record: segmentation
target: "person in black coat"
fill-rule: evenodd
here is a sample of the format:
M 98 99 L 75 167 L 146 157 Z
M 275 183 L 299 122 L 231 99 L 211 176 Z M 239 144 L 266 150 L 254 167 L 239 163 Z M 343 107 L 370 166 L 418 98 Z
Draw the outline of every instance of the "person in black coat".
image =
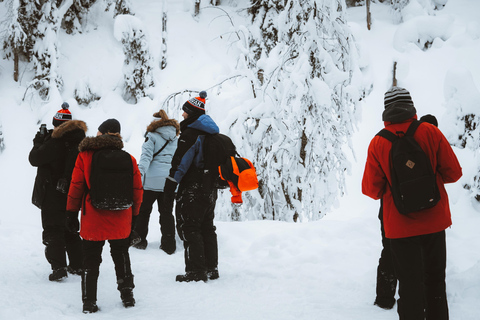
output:
M 61 110 L 57 112 L 53 119 L 54 129 L 42 131 L 42 127 L 33 140 L 34 145 L 29 155 L 30 164 L 38 168 L 31 202 L 41 210 L 41 215 L 43 231 L 42 236 L 43 243 L 46 247 L 45 252 L 46 259 L 50 264 L 53 271 L 49 276 L 49 281 L 60 281 L 67 277 L 67 271 L 73 274 L 81 275 L 83 262 L 80 237 L 77 231 L 73 233 L 66 230 L 65 225 L 67 194 L 72 173 L 78 153 L 78 146 L 85 136 L 87 129 L 86 123 L 79 120 L 71 120 L 72 116 L 68 109 L 68 104 L 64 103 Z M 66 254 L 68 255 L 69 265 L 67 266 Z

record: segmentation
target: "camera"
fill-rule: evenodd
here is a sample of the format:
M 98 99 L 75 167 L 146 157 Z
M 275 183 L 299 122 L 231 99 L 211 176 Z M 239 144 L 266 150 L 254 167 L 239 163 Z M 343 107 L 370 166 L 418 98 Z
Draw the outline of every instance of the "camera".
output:
M 40 134 L 45 135 L 47 130 L 46 128 L 46 124 L 41 124 L 40 128 L 39 130 Z
M 65 178 L 60 178 L 57 183 L 56 190 L 64 194 L 67 194 L 69 190 L 69 181 Z

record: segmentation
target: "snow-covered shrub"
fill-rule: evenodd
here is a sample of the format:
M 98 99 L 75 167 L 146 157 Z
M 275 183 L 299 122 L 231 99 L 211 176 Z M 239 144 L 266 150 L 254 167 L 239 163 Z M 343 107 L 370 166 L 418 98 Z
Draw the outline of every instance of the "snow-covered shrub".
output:
M 4 139 L 3 130 L 1 122 L 0 123 L 0 153 L 4 150 L 5 146 Z
M 122 42 L 125 56 L 123 71 L 125 83 L 124 94 L 124 99 L 129 102 L 136 102 L 139 98 L 146 97 L 150 88 L 154 86 L 153 69 L 153 58 L 150 52 L 148 40 L 144 31 L 145 27 L 141 20 L 131 15 L 118 15 L 115 20 L 114 33 L 117 40 Z
M 359 89 L 352 84 L 353 73 L 359 71 L 354 62 L 356 49 L 352 41 L 352 36 L 346 23 L 343 1 L 335 0 L 322 1 L 318 0 L 298 1 L 265 0 L 253 1 L 249 11 L 252 15 L 253 25 L 250 29 L 250 53 L 247 57 L 248 65 L 255 75 L 263 75 L 263 85 L 260 77 L 255 80 L 261 93 L 256 103 L 246 106 L 247 110 L 237 115 L 231 126 L 230 133 L 242 132 L 244 136 L 244 150 L 251 150 L 254 164 L 260 177 L 258 193 L 262 199 L 257 199 L 254 192 L 243 198 L 246 205 L 242 209 L 245 216 L 256 215 L 257 218 L 276 219 L 290 221 L 320 219 L 337 201 L 337 197 L 345 193 L 345 175 L 350 167 L 343 147 L 348 144 L 356 122 L 356 103 L 360 96 Z
M 461 148 L 467 148 L 473 152 L 473 161 L 477 164 L 476 169 L 470 182 L 465 185 L 465 188 L 470 190 L 473 197 L 480 202 L 480 112 L 479 108 L 480 104 L 480 92 L 475 84 L 470 71 L 465 68 L 456 68 L 448 71 L 444 85 L 444 89 L 447 111 L 445 117 L 445 121 L 450 124 L 442 130 L 451 144 Z
M 84 78 L 77 81 L 74 92 L 74 97 L 80 106 L 81 105 L 88 106 L 92 102 L 99 100 L 101 97 L 99 89 L 95 87 L 92 83 L 89 78 Z
M 403 53 L 407 49 L 409 44 L 414 44 L 422 50 L 426 50 L 430 48 L 435 39 L 438 38 L 445 41 L 452 36 L 453 24 L 454 20 L 452 16 L 447 15 L 443 16 L 431 16 L 417 17 L 410 20 L 399 26 L 394 36 L 393 43 L 395 49 Z

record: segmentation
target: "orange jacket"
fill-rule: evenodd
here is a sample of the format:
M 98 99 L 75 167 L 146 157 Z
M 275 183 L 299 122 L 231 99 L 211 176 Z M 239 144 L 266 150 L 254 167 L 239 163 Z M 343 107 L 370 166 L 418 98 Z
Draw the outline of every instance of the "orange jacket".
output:
M 115 211 L 97 209 L 92 204 L 90 198 L 90 194 L 85 191 L 91 189 L 90 178 L 92 157 L 95 151 L 87 147 L 82 151 L 78 155 L 73 173 L 67 201 L 67 211 L 78 212 L 82 207 L 80 235 L 84 240 L 97 241 L 122 239 L 129 238 L 131 231 L 132 219 L 132 215 L 138 215 L 143 195 L 143 191 L 141 177 L 135 158 L 131 155 L 134 173 L 133 178 L 133 206 L 127 209 Z M 81 145 L 92 145 L 96 138 L 85 138 Z M 119 149 L 124 146 L 122 143 Z
M 436 174 L 437 184 L 440 192 L 441 198 L 437 205 L 431 208 L 405 215 L 400 214 L 396 208 L 390 188 L 391 182 L 389 158 L 390 156 L 391 142 L 381 136 L 375 136 L 370 143 L 362 184 L 362 193 L 374 199 L 383 199 L 383 215 L 386 238 L 402 238 L 438 232 L 446 229 L 452 224 L 448 198 L 444 185 L 446 183 L 452 183 L 458 180 L 462 175 L 462 170 L 455 154 L 445 137 L 437 127 L 428 123 L 422 123 L 415 132 L 414 137 L 431 161 L 432 167 Z M 398 131 L 406 132 L 409 126 L 416 116 L 404 122 L 393 124 L 385 121 L 385 128 L 394 133 Z

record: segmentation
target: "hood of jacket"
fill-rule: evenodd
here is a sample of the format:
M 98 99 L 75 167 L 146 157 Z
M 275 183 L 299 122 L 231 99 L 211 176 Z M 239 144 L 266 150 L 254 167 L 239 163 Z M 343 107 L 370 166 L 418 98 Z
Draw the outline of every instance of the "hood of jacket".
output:
M 191 123 L 187 125 L 187 127 L 203 131 L 207 133 L 208 134 L 212 134 L 219 133 L 219 129 L 217 125 L 210 116 L 206 115 L 207 114 L 203 114 Z
M 173 140 L 175 137 L 179 135 L 180 131 L 180 126 L 179 124 L 176 120 L 172 119 L 165 120 L 161 119 L 161 120 L 152 121 L 147 127 L 147 133 L 149 132 L 151 133 L 156 132 L 160 134 L 165 140 Z
M 114 149 L 118 149 L 119 150 L 123 149 L 123 142 L 120 134 L 116 133 L 117 134 L 107 134 L 94 137 L 85 137 L 79 145 L 79 151 L 81 152 L 89 150 Z
M 69 120 L 71 121 L 67 121 L 54 129 L 52 133 L 52 138 L 61 138 L 67 136 L 72 135 L 74 131 L 80 131 L 83 133 L 83 137 L 85 137 L 85 133 L 86 133 L 88 129 L 86 124 L 84 121 L 78 120 Z

